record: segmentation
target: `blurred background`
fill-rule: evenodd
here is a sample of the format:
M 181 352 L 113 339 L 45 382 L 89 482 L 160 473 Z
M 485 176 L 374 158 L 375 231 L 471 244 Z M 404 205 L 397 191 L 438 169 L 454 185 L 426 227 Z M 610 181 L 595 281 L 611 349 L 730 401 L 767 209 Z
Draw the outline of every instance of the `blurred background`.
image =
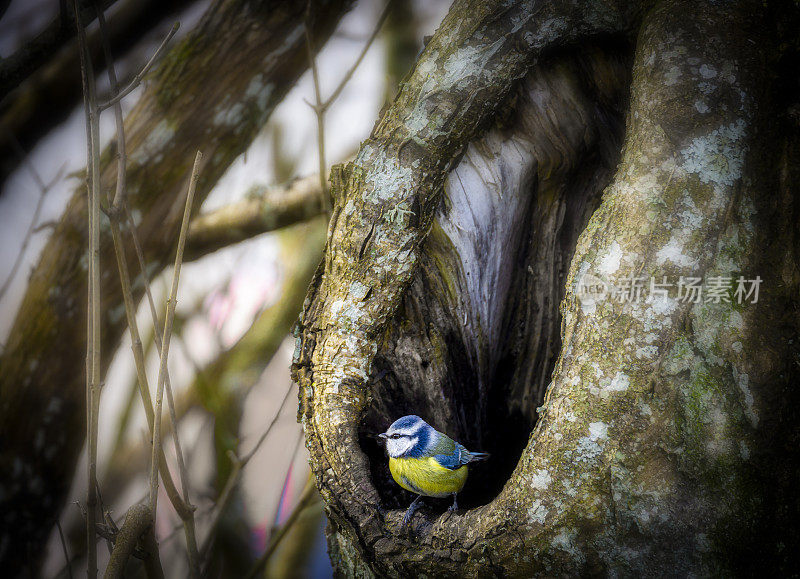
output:
M 323 252 L 325 219 L 318 217 L 223 249 L 183 266 L 168 370 L 173 389 L 201 547 L 207 541 L 225 576 L 238 576 L 270 548 L 265 574 L 275 577 L 331 577 L 324 535 L 325 521 L 316 491 L 306 492 L 309 472 L 300 424 L 296 423 L 297 391 L 288 374 L 294 345 L 285 321 L 297 319 L 308 282 Z M 80 89 L 80 74 L 73 37 L 58 54 L 23 82 L 10 78 L 0 105 L 0 140 L 3 152 L 0 208 L 0 345 L 5 342 L 28 283 L 28 276 L 86 166 L 86 131 Z M 392 99 L 399 83 L 447 11 L 449 0 L 394 0 L 380 33 L 324 118 L 327 166 L 350 158 L 370 132 L 383 106 Z M 146 496 L 149 458 L 147 426 L 136 389 L 136 375 L 129 338 L 126 333 L 105 378 L 99 421 L 98 481 L 109 528 L 119 524 L 128 507 Z M 280 184 L 318 172 L 317 118 L 309 104 L 315 100 L 311 70 L 302 76 L 243 155 L 229 169 L 201 207 L 205 213 L 244 198 L 251 187 Z M 184 0 L 157 3 L 157 10 L 144 0 L 116 0 L 105 12 L 110 29 L 120 28 L 114 43 L 117 74 L 122 85 L 141 69 L 176 20 L 182 25 L 173 43 L 192 29 L 212 2 Z M 387 3 L 380 0 L 360 0 L 343 18 L 317 58 L 323 100 L 333 92 L 352 67 L 370 37 Z M 43 577 L 84 575 L 86 471 L 85 451 L 60 520 L 64 541 L 55 528 L 49 540 Z M 14 55 L 59 15 L 63 3 L 58 0 L 15 0 L 0 3 L 0 58 Z M 181 522 L 166 497 L 159 498 L 156 528 L 165 575 L 176 578 L 188 573 Z M 152 386 L 159 368 L 149 309 L 143 302 L 138 315 Z M 153 282 L 154 299 L 162 317 L 172 273 L 170 267 Z M 114 135 L 114 114 L 110 109 L 101 116 L 101 137 L 105 146 Z M 142 91 L 141 86 L 122 100 L 123 113 L 130 111 Z M 107 77 L 98 70 L 98 93 L 108 95 Z M 175 463 L 171 435 L 163 440 L 172 469 Z M 101 571 L 110 556 L 101 539 L 98 550 Z M 244 561 L 244 568 L 237 571 L 230 561 Z M 234 448 L 233 460 L 220 458 Z M 277 529 L 286 531 L 275 544 Z

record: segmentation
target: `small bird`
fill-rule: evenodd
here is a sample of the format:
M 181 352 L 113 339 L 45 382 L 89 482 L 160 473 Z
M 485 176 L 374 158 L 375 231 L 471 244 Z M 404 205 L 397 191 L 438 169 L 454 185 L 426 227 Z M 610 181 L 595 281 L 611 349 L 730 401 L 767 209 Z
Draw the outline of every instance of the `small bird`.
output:
M 467 464 L 488 459 L 490 454 L 479 452 L 470 452 L 463 446 L 446 435 L 436 430 L 417 415 L 407 415 L 395 421 L 386 432 L 377 435 L 385 440 L 386 450 L 389 457 L 389 468 L 395 482 L 403 488 L 419 495 L 410 505 L 403 518 L 403 528 L 407 524 L 418 507 L 418 501 L 424 496 L 442 498 L 452 495 L 454 500 L 450 510 L 457 510 L 456 494 L 464 487 L 468 472 Z

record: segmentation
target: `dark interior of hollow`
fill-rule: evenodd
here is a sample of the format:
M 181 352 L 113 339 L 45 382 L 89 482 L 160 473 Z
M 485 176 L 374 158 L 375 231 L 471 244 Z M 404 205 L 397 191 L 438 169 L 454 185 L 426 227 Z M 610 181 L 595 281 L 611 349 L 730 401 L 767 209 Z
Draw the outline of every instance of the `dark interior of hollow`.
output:
M 561 346 L 559 306 L 564 296 L 566 277 L 578 238 L 601 199 L 602 191 L 611 180 L 618 164 L 628 101 L 632 48 L 620 39 L 605 39 L 589 49 L 566 50 L 552 59 L 569 58 L 580 73 L 586 98 L 592 99 L 596 138 L 583 149 L 569 171 L 560 176 L 561 187 L 542 192 L 541 175 L 532 185 L 524 229 L 513 260 L 516 264 L 503 318 L 501 354 L 485 382 L 488 386 L 481 396 L 474 363 L 465 346 L 461 329 L 439 296 L 446 293 L 443 284 L 423 255 L 421 268 L 389 327 L 374 362 L 370 385 L 372 397 L 359 428 L 359 441 L 371 464 L 373 483 L 382 497 L 383 508 L 406 508 L 414 496 L 392 481 L 385 452 L 376 436 L 401 416 L 415 413 L 471 450 L 491 452 L 490 461 L 471 465 L 467 484 L 459 496 L 459 508 L 472 508 L 492 502 L 509 478 L 529 440 Z M 423 501 L 434 516 L 448 508 L 450 501 L 430 498 Z M 597 78 L 598 71 L 612 71 L 617 78 Z M 590 59 L 599 59 L 614 66 L 593 66 Z M 618 86 L 609 98 L 608 83 Z

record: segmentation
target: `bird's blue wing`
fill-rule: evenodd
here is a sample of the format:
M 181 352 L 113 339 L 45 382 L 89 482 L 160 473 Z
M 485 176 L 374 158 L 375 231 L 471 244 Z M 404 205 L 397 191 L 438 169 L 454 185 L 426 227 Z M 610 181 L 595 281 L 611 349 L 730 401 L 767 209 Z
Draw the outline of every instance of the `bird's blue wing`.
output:
M 463 464 L 460 459 L 460 451 L 456 448 L 453 453 L 448 455 L 440 454 L 434 455 L 433 458 L 442 466 L 450 470 L 454 470 L 463 466 Z
M 467 463 L 464 447 L 454 441 L 445 435 L 441 435 L 432 449 L 433 453 L 433 458 L 442 466 L 448 469 L 453 470 L 457 469 Z

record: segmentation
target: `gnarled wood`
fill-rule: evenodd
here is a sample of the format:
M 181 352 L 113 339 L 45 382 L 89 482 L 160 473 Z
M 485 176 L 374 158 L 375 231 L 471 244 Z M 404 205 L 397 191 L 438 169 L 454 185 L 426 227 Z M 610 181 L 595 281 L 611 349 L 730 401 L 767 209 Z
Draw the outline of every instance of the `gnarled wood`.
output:
M 595 574 L 712 574 L 789 569 L 796 558 L 798 502 L 790 483 L 799 464 L 797 450 L 776 449 L 772 441 L 797 437 L 797 345 L 789 343 L 799 324 L 791 305 L 800 285 L 792 220 L 798 209 L 790 186 L 779 186 L 779 147 L 793 138 L 768 120 L 774 112 L 764 60 L 776 49 L 762 33 L 769 24 L 759 3 L 664 0 L 644 15 L 636 44 L 629 113 L 620 164 L 597 209 L 591 213 L 614 163 L 615 108 L 626 83 L 625 68 L 602 54 L 558 61 L 551 52 L 525 83 L 512 133 L 495 129 L 478 137 L 477 118 L 464 113 L 474 101 L 449 80 L 439 54 L 482 51 L 474 42 L 501 47 L 513 34 L 473 23 L 474 6 L 457 2 L 400 94 L 351 165 L 334 177 L 335 208 L 324 266 L 308 297 L 295 366 L 311 460 L 330 520 L 329 544 L 338 573 L 348 576 L 539 576 Z M 412 536 L 399 532 L 400 511 L 384 510 L 407 504 L 385 474 L 385 459 L 368 437 L 397 416 L 415 411 L 471 446 L 498 452 L 496 471 L 475 477 L 470 510 L 449 515 L 430 507 L 414 517 Z M 734 297 L 690 303 L 672 294 L 624 300 L 607 293 L 589 297 L 582 288 L 594 279 L 621 287 L 632 277 L 678 280 L 694 277 L 740 277 L 763 278 L 759 303 L 737 303 Z M 585 21 L 559 27 L 546 2 L 527 24 L 534 38 L 538 30 L 588 33 Z M 599 7 L 586 16 L 600 29 L 623 31 L 638 22 L 630 18 L 621 25 Z M 472 79 L 472 98 L 504 96 L 481 83 L 494 73 L 489 60 Z M 553 326 L 561 297 L 560 351 Z M 537 55 L 536 44 L 518 43 L 524 55 Z M 455 13 L 471 35 L 459 38 Z M 580 68 L 589 82 L 569 84 Z M 503 22 L 519 22 L 506 6 Z M 574 252 L 567 276 L 559 267 Z M 536 406 L 549 379 L 544 405 Z M 611 123 L 600 122 L 604 105 Z M 497 75 L 499 84 L 518 75 Z

